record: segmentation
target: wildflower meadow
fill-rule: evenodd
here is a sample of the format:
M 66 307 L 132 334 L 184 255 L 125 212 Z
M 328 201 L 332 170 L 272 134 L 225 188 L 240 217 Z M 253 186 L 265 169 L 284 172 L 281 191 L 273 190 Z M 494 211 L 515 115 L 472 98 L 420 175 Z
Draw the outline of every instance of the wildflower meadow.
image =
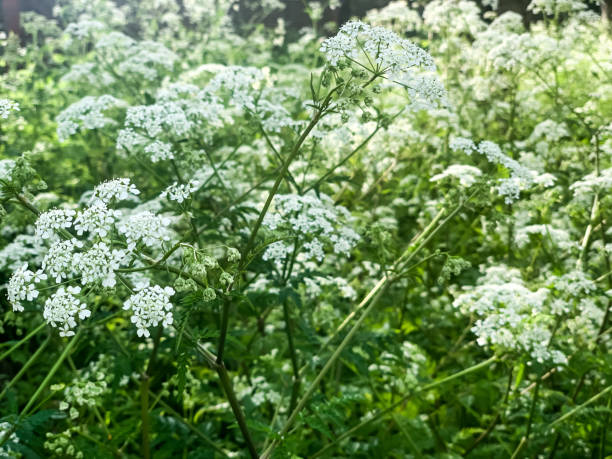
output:
M 55 0 L 52 15 L 21 11 L 19 32 L 0 31 L 0 458 L 611 458 L 612 452 L 612 25 L 608 1 L 532 0 L 522 14 L 504 8 L 505 1 L 433 0 L 366 2 L 365 13 L 347 16 L 346 1 L 302 2 L 306 26 L 287 20 L 290 2 L 238 0 Z

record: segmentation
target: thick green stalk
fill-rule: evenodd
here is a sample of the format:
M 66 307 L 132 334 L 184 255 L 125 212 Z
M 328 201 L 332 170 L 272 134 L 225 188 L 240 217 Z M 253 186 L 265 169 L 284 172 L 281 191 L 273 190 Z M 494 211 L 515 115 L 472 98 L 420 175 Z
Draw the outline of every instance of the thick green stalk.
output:
M 152 349 L 150 357 L 141 378 L 140 390 L 141 408 L 142 434 L 142 455 L 145 459 L 149 459 L 151 457 L 150 448 L 150 427 L 149 404 L 150 377 L 157 355 L 162 335 L 163 329 L 160 325 L 156 330 Z
M 12 346 L 12 347 L 3 353 L 0 357 L 0 361 L 1 361 L 8 356 L 14 351 L 42 330 L 47 324 L 43 322 L 23 338 Z
M 228 298 L 223 298 L 223 302 L 221 318 L 221 323 L 219 339 L 217 351 L 217 356 L 216 360 L 217 364 L 223 364 L 224 351 L 228 329 L 229 317 L 229 311 L 231 304 Z
M 264 218 L 281 183 L 284 179 L 290 165 L 299 153 L 302 145 L 312 130 L 325 114 L 333 95 L 339 88 L 339 85 L 329 92 L 315 113 L 308 125 L 300 135 L 294 146 L 282 167 L 278 176 L 269 193 L 263 208 L 259 215 L 257 220 L 252 230 L 247 243 L 243 252 L 243 260 L 241 267 L 242 269 L 254 244 L 256 236 L 260 228 Z
M 512 384 L 513 370 L 511 366 L 510 368 L 507 385 L 505 394 L 500 407 L 497 412 L 494 418 L 483 433 L 464 451 L 463 456 L 468 456 L 470 452 L 474 450 L 483 440 L 487 438 L 497 424 L 501 418 L 502 413 L 508 401 Z
M 524 447 L 528 444 L 530 437 L 535 411 L 535 409 L 539 395 L 539 391 L 542 380 L 540 377 L 536 383 L 534 393 L 532 398 L 526 432 L 517 446 L 511 457 L 513 459 L 517 457 Z
M 247 259 L 249 253 L 253 247 L 255 240 L 264 218 L 285 176 L 290 165 L 297 156 L 302 145 L 312 130 L 316 125 L 324 113 L 323 109 L 318 109 L 309 124 L 299 137 L 291 152 L 282 167 L 278 176 L 269 193 L 263 208 L 259 215 L 257 220 L 252 230 L 247 243 L 243 252 L 243 260 Z
M 336 329 L 332 335 L 326 340 L 321 349 L 324 350 L 362 308 L 366 306 L 373 296 L 390 280 L 391 276 L 385 273 L 383 276 L 357 306 L 343 321 Z M 442 217 L 446 210 L 443 207 L 423 231 L 416 236 L 405 251 L 403 255 L 394 263 L 392 270 L 397 270 L 401 261 L 411 249 L 422 241 L 435 226 Z M 415 250 L 414 254 L 418 253 L 418 250 Z
M 290 412 L 294 410 L 301 383 L 300 374 L 296 351 L 293 336 L 293 329 L 289 312 L 288 301 L 286 298 L 283 302 L 283 311 L 285 323 L 285 329 L 288 341 L 288 345 L 291 357 L 293 376 L 293 382 L 289 410 Z
M 215 368 L 219 376 L 221 384 L 225 392 L 240 429 L 244 437 L 250 454 L 252 458 L 257 459 L 258 455 L 251 436 L 246 423 L 246 419 L 233 389 L 233 387 L 227 371 L 223 364 L 217 364 Z
M 256 449 L 246 422 L 246 419 L 235 393 L 226 368 L 222 361 L 218 362 L 216 356 L 205 348 L 201 346 L 188 330 L 184 330 L 184 335 L 195 344 L 196 350 L 218 374 L 221 385 L 225 393 L 235 418 L 247 445 L 251 457 L 256 459 L 258 457 Z
M 340 167 L 343 165 L 369 143 L 369 142 L 376 134 L 382 127 L 379 123 L 374 130 L 355 148 L 346 156 L 336 164 L 331 167 L 326 173 L 313 184 L 307 187 L 304 193 L 316 188 L 320 185 L 329 177 Z M 400 113 L 404 111 L 402 110 Z
M 83 332 L 79 329 L 76 333 L 70 340 L 59 357 L 54 364 L 42 382 L 21 412 L 20 418 L 27 414 L 28 411 L 42 392 L 47 386 L 63 362 L 68 356 Z

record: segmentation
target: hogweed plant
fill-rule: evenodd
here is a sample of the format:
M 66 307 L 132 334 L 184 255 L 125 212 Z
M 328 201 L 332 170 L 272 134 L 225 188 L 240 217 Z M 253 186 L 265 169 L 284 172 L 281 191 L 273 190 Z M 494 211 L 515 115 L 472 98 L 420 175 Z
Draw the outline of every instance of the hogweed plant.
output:
M 0 452 L 7 457 L 262 457 L 533 457 L 607 457 L 611 437 L 610 296 L 612 292 L 610 209 L 612 134 L 612 45 L 609 26 L 581 2 L 533 1 L 529 8 L 537 19 L 527 27 L 516 13 L 483 13 L 473 1 L 429 1 L 420 15 L 417 2 L 395 1 L 324 36 L 323 11 L 339 6 L 322 2 L 307 7 L 313 26 L 291 35 L 281 20 L 270 30 L 241 19 L 238 2 L 160 1 L 154 15 L 139 2 L 61 0 L 50 20 L 32 13 L 24 15 L 25 48 L 11 36 L 0 39 L 6 70 L 0 77 L 0 140 L 2 320 L 0 411 Z M 284 5 L 268 1 L 261 9 L 242 5 L 253 18 L 267 16 Z

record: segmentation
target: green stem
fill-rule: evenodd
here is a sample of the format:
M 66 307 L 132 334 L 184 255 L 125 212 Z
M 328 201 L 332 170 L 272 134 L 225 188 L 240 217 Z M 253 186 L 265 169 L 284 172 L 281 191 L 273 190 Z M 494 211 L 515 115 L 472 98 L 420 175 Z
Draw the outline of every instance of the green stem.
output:
M 37 359 L 44 350 L 50 341 L 50 337 L 48 337 L 38 348 L 35 352 L 22 367 L 18 372 L 5 387 L 0 394 L 0 401 L 6 393 L 23 375 L 28 369 Z
M 293 382 L 290 403 L 289 408 L 289 412 L 293 411 L 296 404 L 301 382 L 300 378 L 300 374 L 296 350 L 295 348 L 293 336 L 293 329 L 290 317 L 288 304 L 288 300 L 286 298 L 283 302 L 283 309 L 285 324 L 285 329 L 288 341 L 288 345 L 290 353 L 293 373 Z
M 377 293 L 363 313 L 339 345 L 310 385 L 304 394 L 278 434 L 278 437 L 282 439 L 289 430 L 297 418 L 299 413 L 304 407 L 316 389 L 323 378 L 341 354 L 361 325 L 365 319 L 377 304 L 386 289 L 386 285 Z M 265 451 L 261 454 L 261 459 L 269 458 L 275 448 L 278 444 L 279 440 L 275 439 Z
M 256 236 L 261 226 L 274 197 L 278 190 L 282 181 L 283 181 L 289 167 L 298 154 L 302 145 L 312 130 L 324 114 L 324 109 L 318 109 L 309 124 L 299 137 L 291 152 L 282 166 L 278 176 L 271 189 L 264 205 L 252 230 L 247 243 L 243 252 L 243 260 L 246 260 L 249 253 L 254 245 Z M 331 91 L 326 102 L 328 103 L 331 96 Z M 325 107 L 326 103 L 322 106 Z
M 42 330 L 47 324 L 43 322 L 23 338 L 12 346 L 12 347 L 3 353 L 0 357 L 0 361 L 1 361 L 8 356 L 14 351 Z
M 157 396 L 151 391 L 149 391 L 149 395 L 156 399 L 158 399 L 161 406 L 178 420 L 184 424 L 191 431 L 208 445 L 210 446 L 225 457 L 229 457 L 227 453 L 207 436 L 191 423 L 185 419 L 169 405 L 161 399 L 161 397 Z
M 17 426 L 27 414 L 29 410 L 43 391 L 44 391 L 59 368 L 77 342 L 81 335 L 82 330 L 79 330 L 70 340 L 59 357 L 56 361 L 34 393 L 30 398 L 25 407 L 20 412 L 17 422 L 5 432 L 4 438 L 0 439 L 0 446 L 2 446 L 8 439 L 12 433 L 16 430 Z
M 522 449 L 528 444 L 531 432 L 535 410 L 538 398 L 542 379 L 538 377 L 535 387 L 534 393 L 532 398 L 526 432 L 517 446 L 512 455 L 511 458 L 516 458 Z
M 150 357 L 141 378 L 140 392 L 141 402 L 142 437 L 142 456 L 146 459 L 150 459 L 151 455 L 150 450 L 150 429 L 149 400 L 150 377 L 157 355 L 163 331 L 163 327 L 159 326 L 156 330 L 152 349 Z
M 552 427 L 564 421 L 570 417 L 574 415 L 588 405 L 594 402 L 612 390 L 612 384 L 600 392 L 589 399 L 585 402 L 566 413 L 558 418 L 549 425 Z
M 221 385 L 225 393 L 235 418 L 247 445 L 247 448 L 252 458 L 257 459 L 258 455 L 248 428 L 244 414 L 236 396 L 226 368 L 222 361 L 217 363 L 217 357 L 211 352 L 199 344 L 195 338 L 186 328 L 183 333 L 188 339 L 194 343 L 195 349 L 208 363 L 218 374 Z
M 64 349 L 62 353 L 52 367 L 40 385 L 30 399 L 20 414 L 21 419 L 28 411 L 34 403 L 38 397 L 47 386 L 52 378 L 55 374 L 65 359 L 69 356 L 70 352 L 80 337 L 82 332 L 81 330 L 78 330 L 76 334 L 72 337 Z
M 499 360 L 495 355 L 485 361 L 446 377 L 416 389 L 381 411 L 338 436 L 335 440 L 311 456 L 312 459 L 320 456 L 344 439 L 350 436 L 363 427 L 381 418 L 395 409 L 417 394 L 429 390 L 467 375 L 486 367 Z
M 216 364 L 223 364 L 224 351 L 225 347 L 226 339 L 228 331 L 229 315 L 229 310 L 231 305 L 229 299 L 225 298 L 224 297 L 222 311 L 220 332 L 217 353 Z
M 608 397 L 607 411 L 602 430 L 600 440 L 600 452 L 599 450 L 600 459 L 604 459 L 606 456 L 605 452 L 606 448 L 607 429 L 610 418 L 610 413 L 609 411 L 612 404 L 612 397 Z
M 143 458 L 147 459 L 151 458 L 149 437 L 150 433 L 150 422 L 148 410 L 149 400 L 149 377 L 145 372 L 141 377 L 140 392 L 142 432 L 142 438 L 141 453 Z
M 359 152 L 362 148 L 366 146 L 369 142 L 376 134 L 380 130 L 382 126 L 378 124 L 372 133 L 367 136 L 365 140 L 356 147 L 356 148 L 340 161 L 329 169 L 326 173 L 313 184 L 307 187 L 304 193 L 316 188 L 322 183 L 330 176 L 340 167 L 346 163 L 349 159 Z M 400 113 L 404 111 L 402 110 Z
M 247 426 L 245 417 L 233 389 L 226 367 L 221 363 L 216 365 L 216 370 L 219 376 L 221 384 L 225 392 L 240 429 L 247 444 L 247 447 L 252 458 L 257 459 L 258 457 L 257 451 Z

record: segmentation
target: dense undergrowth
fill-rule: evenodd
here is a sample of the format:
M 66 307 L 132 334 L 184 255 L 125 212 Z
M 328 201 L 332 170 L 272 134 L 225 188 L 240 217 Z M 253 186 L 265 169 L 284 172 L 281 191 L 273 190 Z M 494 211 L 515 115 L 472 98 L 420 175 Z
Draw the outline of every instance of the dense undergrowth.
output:
M 396 1 L 338 29 L 321 21 L 324 4 L 308 2 L 313 27 L 287 33 L 281 19 L 274 29 L 260 26 L 278 2 L 246 2 L 248 22 L 234 23 L 231 0 L 128 2 L 60 0 L 53 21 L 29 12 L 22 17 L 27 46 L 11 35 L 0 40 L 0 138 L 1 230 L 0 457 L 558 457 L 610 457 L 611 445 L 612 360 L 609 353 L 612 237 L 612 65 L 610 25 L 577 0 L 534 0 L 529 7 L 538 19 L 526 28 L 520 15 L 484 13 L 473 2 L 437 0 L 420 5 Z

